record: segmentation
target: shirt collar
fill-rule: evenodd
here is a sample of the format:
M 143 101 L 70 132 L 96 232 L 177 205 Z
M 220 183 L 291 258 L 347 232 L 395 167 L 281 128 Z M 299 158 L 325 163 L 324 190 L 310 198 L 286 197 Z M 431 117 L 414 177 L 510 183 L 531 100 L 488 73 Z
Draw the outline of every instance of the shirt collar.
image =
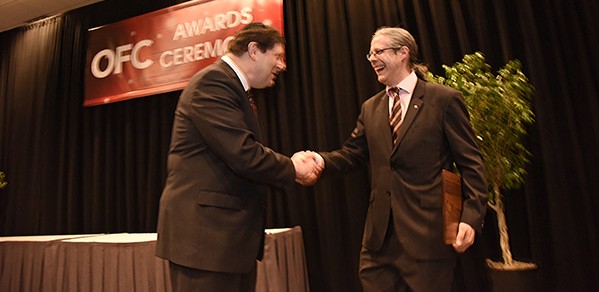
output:
M 413 70 L 409 75 L 398 83 L 395 87 L 398 87 L 399 89 L 404 91 L 410 94 L 412 94 L 413 91 L 416 85 L 418 77 L 417 76 Z M 387 85 L 386 91 L 388 92 L 392 88 L 388 86 Z
M 251 86 L 250 86 L 244 73 L 239 66 L 235 63 L 231 57 L 227 55 L 224 55 L 220 58 L 226 63 L 233 69 L 240 80 L 242 84 L 245 91 L 251 90 Z

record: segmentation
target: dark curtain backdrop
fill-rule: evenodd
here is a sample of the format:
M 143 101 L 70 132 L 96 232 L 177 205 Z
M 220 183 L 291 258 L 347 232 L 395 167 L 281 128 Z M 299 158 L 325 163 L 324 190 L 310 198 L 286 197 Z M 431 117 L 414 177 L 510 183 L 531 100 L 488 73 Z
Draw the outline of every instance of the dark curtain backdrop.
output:
M 506 205 L 513 254 L 516 259 L 537 262 L 536 285 L 538 291 L 599 291 L 599 198 L 595 185 L 599 175 L 599 52 L 599 5 L 598 1 L 470 0 L 389 1 L 385 0 L 285 0 L 284 4 L 285 34 L 287 39 L 288 68 L 275 87 L 259 93 L 260 118 L 270 147 L 289 156 L 299 150 L 333 150 L 339 148 L 352 130 L 362 102 L 382 88 L 365 57 L 372 34 L 378 26 L 403 26 L 412 32 L 420 46 L 422 59 L 435 74 L 442 74 L 441 64 L 453 64 L 466 54 L 481 51 L 495 70 L 511 59 L 519 59 L 536 89 L 534 104 L 537 119 L 525 141 L 534 155 L 524 187 L 506 193 Z M 180 91 L 88 108 L 82 107 L 87 29 L 117 21 L 182 2 L 174 0 L 128 1 L 106 0 L 100 3 L 0 33 L 0 170 L 6 173 L 10 185 L 0 191 L 0 235 L 22 235 L 115 232 L 155 232 L 158 203 L 165 176 L 165 164 L 174 110 Z M 312 291 L 360 291 L 357 275 L 358 257 L 369 188 L 368 169 L 362 169 L 343 177 L 325 179 L 310 189 L 298 186 L 286 192 L 275 190 L 269 200 L 268 227 L 285 227 L 299 225 L 303 228 Z M 494 213 L 489 211 L 483 233 L 469 251 L 461 257 L 456 275 L 458 291 L 483 291 L 489 288 L 488 277 L 482 261 L 486 258 L 500 259 Z

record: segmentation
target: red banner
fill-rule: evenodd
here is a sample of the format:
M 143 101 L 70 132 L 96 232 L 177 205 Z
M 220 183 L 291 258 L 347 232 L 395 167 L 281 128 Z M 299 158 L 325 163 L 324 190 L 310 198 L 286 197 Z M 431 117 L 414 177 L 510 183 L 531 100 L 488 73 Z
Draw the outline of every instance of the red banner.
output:
M 263 22 L 283 32 L 283 9 L 282 0 L 202 0 L 187 2 L 97 28 L 90 29 L 85 77 L 85 87 L 84 106 L 92 106 L 176 90 L 184 88 L 192 76 L 199 70 L 212 63 L 226 53 L 228 44 L 235 33 L 251 22 Z

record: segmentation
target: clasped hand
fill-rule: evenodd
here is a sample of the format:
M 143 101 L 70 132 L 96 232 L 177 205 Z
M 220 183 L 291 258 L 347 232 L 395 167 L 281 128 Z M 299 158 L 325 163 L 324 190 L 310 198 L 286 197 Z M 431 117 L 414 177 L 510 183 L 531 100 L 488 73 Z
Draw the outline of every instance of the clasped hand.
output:
M 463 222 L 459 222 L 459 228 L 458 233 L 455 241 L 452 245 L 455 250 L 459 253 L 463 253 L 474 243 L 475 235 L 475 230 L 471 226 Z
M 324 169 L 324 162 L 321 157 L 314 152 L 310 151 L 302 151 L 294 154 L 291 159 L 294 165 L 296 173 L 296 177 L 295 181 L 300 184 L 306 186 L 311 186 L 315 184 Z

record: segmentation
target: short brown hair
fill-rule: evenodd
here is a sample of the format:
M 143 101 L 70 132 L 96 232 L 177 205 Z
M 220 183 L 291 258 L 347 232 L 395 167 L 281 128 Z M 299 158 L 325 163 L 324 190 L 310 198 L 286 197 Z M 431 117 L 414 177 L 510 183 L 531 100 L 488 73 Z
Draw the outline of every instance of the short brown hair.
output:
M 265 24 L 257 22 L 254 22 L 249 24 L 236 34 L 234 39 L 229 43 L 228 50 L 236 56 L 240 56 L 248 50 L 248 44 L 251 42 L 257 42 L 259 48 L 263 53 L 273 48 L 277 44 L 285 44 L 285 40 L 279 31 Z

